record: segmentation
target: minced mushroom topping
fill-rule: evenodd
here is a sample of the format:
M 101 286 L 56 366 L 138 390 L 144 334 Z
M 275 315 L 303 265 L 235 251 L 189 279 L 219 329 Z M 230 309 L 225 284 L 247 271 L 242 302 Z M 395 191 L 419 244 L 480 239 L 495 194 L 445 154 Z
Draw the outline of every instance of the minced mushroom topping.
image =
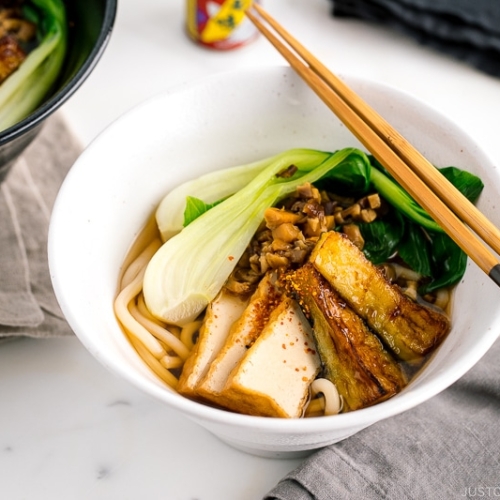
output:
M 263 275 L 270 270 L 294 268 L 301 266 L 306 261 L 321 233 L 335 229 L 343 231 L 362 250 L 364 242 L 357 224 L 361 222 L 372 222 L 388 208 L 378 194 L 372 194 L 357 200 L 353 198 L 339 196 L 316 188 L 308 182 L 298 188 L 293 196 L 286 198 L 279 207 L 271 207 L 265 211 L 264 220 L 226 284 L 226 288 L 236 293 L 249 293 Z
M 376 193 L 366 195 L 359 199 L 339 195 L 318 189 L 308 182 L 299 187 L 293 195 L 283 200 L 279 206 L 268 208 L 265 213 L 263 221 L 225 285 L 226 289 L 233 293 L 245 295 L 253 291 L 264 274 L 270 271 L 298 268 L 306 262 L 321 233 L 332 230 L 344 232 L 352 242 L 362 250 L 364 242 L 359 223 L 371 223 L 388 212 L 388 204 Z M 405 293 L 414 300 L 418 300 L 417 289 L 421 276 L 403 265 L 398 260 L 378 266 L 390 281 L 399 285 Z M 445 310 L 449 297 L 441 290 L 438 294 L 425 295 L 424 300 Z

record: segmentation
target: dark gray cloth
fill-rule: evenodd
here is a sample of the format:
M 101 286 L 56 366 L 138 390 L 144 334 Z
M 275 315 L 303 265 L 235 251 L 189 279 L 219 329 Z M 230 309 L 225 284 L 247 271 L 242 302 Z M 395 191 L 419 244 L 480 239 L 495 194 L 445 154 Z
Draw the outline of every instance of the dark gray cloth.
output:
M 468 373 L 452 386 L 427 402 L 409 411 L 376 424 L 341 442 L 323 449 L 306 459 L 302 465 L 286 477 L 266 496 L 266 500 L 300 500 L 387 499 L 444 500 L 479 497 L 500 499 L 500 341 L 497 341 L 484 357 Z
M 37 337 L 46 337 L 72 334 L 59 308 L 51 284 L 47 256 L 47 241 L 50 213 L 60 186 L 68 170 L 75 160 L 81 150 L 81 146 L 72 135 L 59 115 L 54 115 L 47 121 L 39 135 L 16 162 L 4 183 L 0 187 L 0 340 L 21 335 Z
M 500 0 L 333 0 L 333 15 L 339 17 L 353 17 L 373 22 L 399 31 L 413 38 L 419 42 L 463 61 L 490 75 L 500 76 Z

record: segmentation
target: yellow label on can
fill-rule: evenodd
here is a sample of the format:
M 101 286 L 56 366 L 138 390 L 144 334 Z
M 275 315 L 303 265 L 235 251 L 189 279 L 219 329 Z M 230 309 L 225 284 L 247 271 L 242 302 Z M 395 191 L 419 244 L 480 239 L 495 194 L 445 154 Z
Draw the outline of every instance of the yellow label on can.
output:
M 200 34 L 200 40 L 205 43 L 211 43 L 222 40 L 227 39 L 233 30 L 238 27 L 245 17 L 245 11 L 252 5 L 252 0 L 225 0 L 215 13 L 209 19 L 204 29 Z

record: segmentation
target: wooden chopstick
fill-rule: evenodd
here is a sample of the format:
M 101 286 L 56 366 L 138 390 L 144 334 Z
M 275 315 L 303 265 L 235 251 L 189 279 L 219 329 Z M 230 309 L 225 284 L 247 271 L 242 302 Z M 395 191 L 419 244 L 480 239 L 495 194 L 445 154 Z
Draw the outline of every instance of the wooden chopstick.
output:
M 255 4 L 246 12 L 249 18 L 257 28 L 274 46 L 296 71 L 367 149 L 394 177 L 401 185 L 429 214 L 458 245 L 496 284 L 500 286 L 500 263 L 495 255 L 483 244 L 478 235 L 496 252 L 500 254 L 500 231 L 471 203 L 431 164 L 379 115 L 353 91 L 332 73 L 269 15 L 260 5 Z M 286 43 L 285 44 L 266 26 L 262 23 L 261 19 L 265 20 Z M 294 49 L 300 57 L 293 53 L 290 48 Z
M 449 207 L 498 253 L 500 253 L 500 230 L 496 227 L 461 193 L 422 155 L 372 108 L 327 68 L 314 56 L 257 4 L 255 4 L 255 8 L 261 15 L 308 64 L 310 68 L 325 80 L 331 88 L 335 90 L 378 134 L 381 138 L 391 146 L 404 160 Z

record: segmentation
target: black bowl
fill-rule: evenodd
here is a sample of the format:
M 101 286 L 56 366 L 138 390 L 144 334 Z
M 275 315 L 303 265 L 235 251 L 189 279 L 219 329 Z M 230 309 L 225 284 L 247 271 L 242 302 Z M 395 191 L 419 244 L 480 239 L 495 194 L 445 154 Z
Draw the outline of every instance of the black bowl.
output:
M 42 127 L 45 119 L 49 116 L 71 97 L 91 73 L 101 56 L 109 40 L 116 15 L 117 0 L 65 0 L 68 22 L 68 48 L 62 70 L 52 92 L 38 108 L 26 118 L 0 133 L 0 183 L 4 180 L 9 170 L 17 158 L 36 136 Z

